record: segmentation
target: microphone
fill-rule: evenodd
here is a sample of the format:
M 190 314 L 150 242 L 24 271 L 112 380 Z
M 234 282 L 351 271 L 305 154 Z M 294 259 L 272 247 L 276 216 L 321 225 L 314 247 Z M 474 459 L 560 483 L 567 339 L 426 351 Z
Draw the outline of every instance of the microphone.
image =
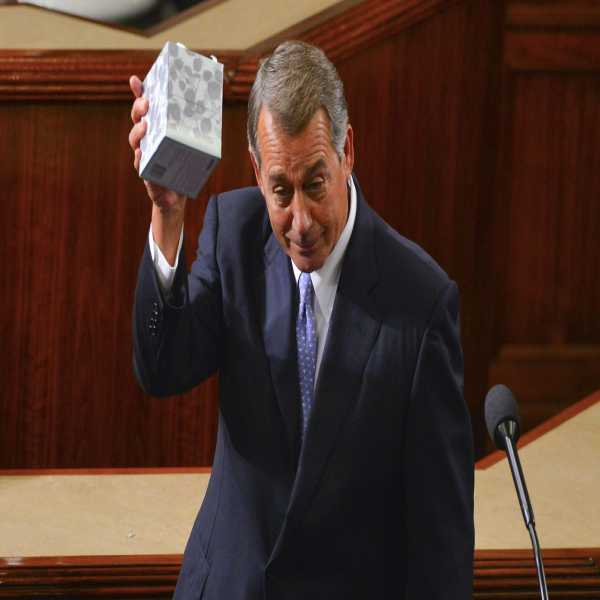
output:
M 491 388 L 486 396 L 484 409 L 486 425 L 490 436 L 498 449 L 506 451 L 523 517 L 531 539 L 535 558 L 541 597 L 544 600 L 548 600 L 548 591 L 542 557 L 536 530 L 533 510 L 527 489 L 516 445 L 520 435 L 520 422 L 516 400 L 510 389 L 502 383 Z

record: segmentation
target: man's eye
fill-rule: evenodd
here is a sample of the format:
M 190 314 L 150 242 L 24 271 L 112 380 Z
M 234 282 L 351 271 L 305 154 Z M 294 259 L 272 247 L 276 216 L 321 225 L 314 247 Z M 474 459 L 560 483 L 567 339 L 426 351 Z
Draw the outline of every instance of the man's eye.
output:
M 307 186 L 308 189 L 312 191 L 318 191 L 322 188 L 324 184 L 324 180 L 322 179 L 318 179 L 311 181 Z
M 275 188 L 274 187 L 273 192 L 276 197 L 278 202 L 282 203 L 288 200 L 290 196 L 290 191 L 284 187 L 279 186 Z

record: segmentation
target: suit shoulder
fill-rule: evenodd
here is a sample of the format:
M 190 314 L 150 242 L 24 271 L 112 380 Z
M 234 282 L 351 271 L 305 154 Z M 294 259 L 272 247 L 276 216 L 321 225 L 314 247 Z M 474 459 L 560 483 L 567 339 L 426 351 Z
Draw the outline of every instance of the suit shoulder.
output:
M 246 187 L 225 192 L 218 194 L 215 198 L 220 221 L 235 223 L 242 223 L 257 217 L 262 217 L 265 213 L 266 208 L 264 199 L 258 187 Z
M 375 213 L 375 242 L 377 263 L 380 274 L 380 284 L 379 297 L 388 314 L 401 311 L 403 315 L 411 315 L 416 321 L 424 324 L 429 318 L 442 293 L 452 283 L 446 272 L 442 268 L 422 247 L 400 234 Z
M 242 256 L 248 253 L 252 254 L 263 246 L 271 230 L 264 198 L 258 187 L 247 187 L 221 193 L 211 199 L 207 213 L 215 216 L 218 233 L 218 249 L 227 256 Z

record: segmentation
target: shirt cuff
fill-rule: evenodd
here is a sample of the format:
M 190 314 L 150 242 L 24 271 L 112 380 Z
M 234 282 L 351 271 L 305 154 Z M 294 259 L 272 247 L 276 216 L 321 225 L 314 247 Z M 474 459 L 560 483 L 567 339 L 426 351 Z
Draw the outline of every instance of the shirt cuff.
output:
M 170 265 L 155 242 L 152 233 L 152 228 L 150 225 L 149 232 L 149 246 L 152 259 L 162 293 L 168 293 L 171 289 L 177 268 L 178 262 L 183 240 L 183 225 L 181 231 L 174 266 Z

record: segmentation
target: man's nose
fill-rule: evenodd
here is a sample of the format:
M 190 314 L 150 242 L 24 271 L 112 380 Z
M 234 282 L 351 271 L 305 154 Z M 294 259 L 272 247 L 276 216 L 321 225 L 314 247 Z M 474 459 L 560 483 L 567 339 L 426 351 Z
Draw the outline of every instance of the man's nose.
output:
M 295 232 L 300 235 L 303 236 L 310 231 L 312 224 L 312 216 L 306 199 L 302 193 L 296 193 L 293 204 L 293 218 L 292 227 Z

